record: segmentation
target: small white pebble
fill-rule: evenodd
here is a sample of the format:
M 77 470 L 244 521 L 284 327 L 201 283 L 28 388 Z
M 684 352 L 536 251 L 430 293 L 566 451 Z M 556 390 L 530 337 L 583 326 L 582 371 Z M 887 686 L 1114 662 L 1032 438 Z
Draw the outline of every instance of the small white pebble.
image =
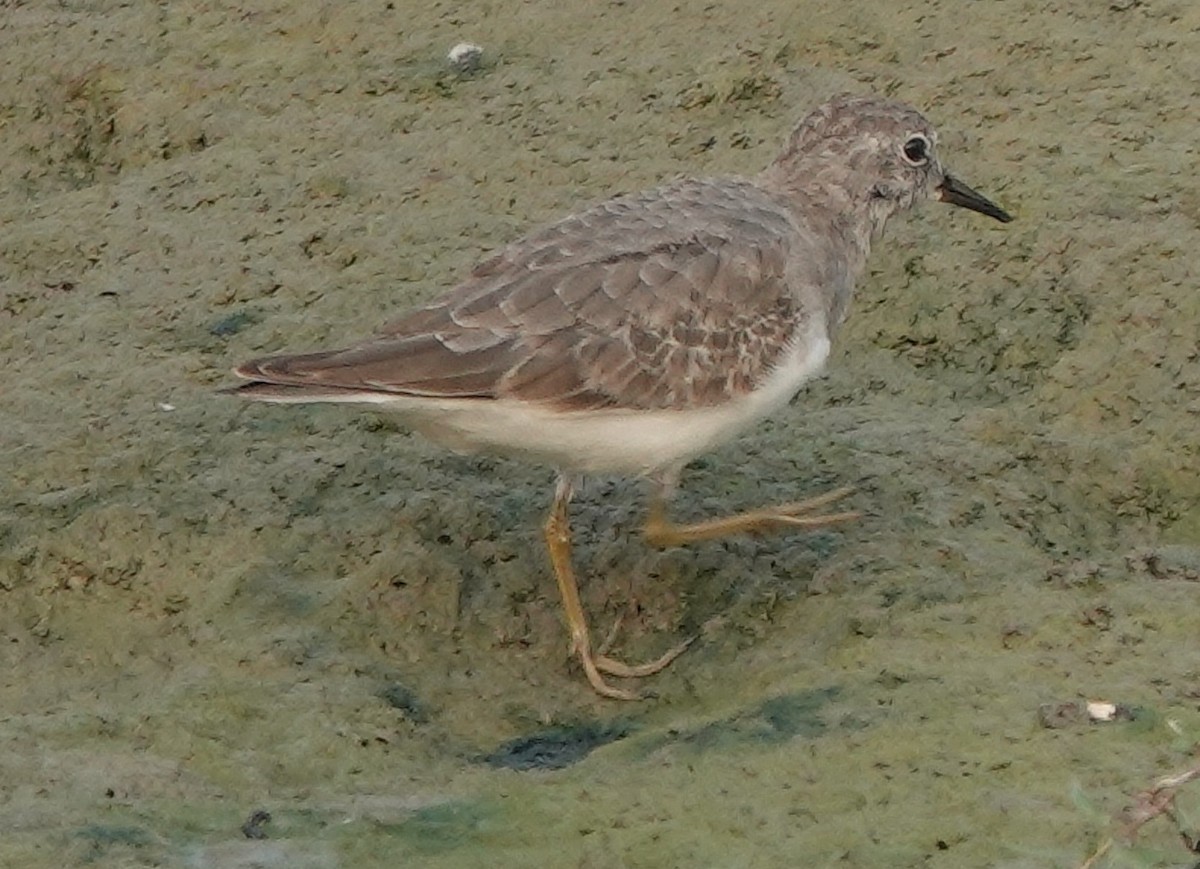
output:
M 158 403 L 158 407 L 161 411 L 168 412 L 173 411 L 176 409 L 174 405 L 169 403 L 163 402 Z
M 1099 701 L 1089 701 L 1087 704 L 1087 710 L 1090 720 L 1098 722 L 1106 722 L 1114 720 L 1117 712 L 1117 708 L 1116 704 Z
M 451 48 L 447 55 L 447 60 L 452 67 L 460 72 L 468 72 L 479 68 L 483 53 L 483 48 L 476 44 L 468 42 L 462 42 Z

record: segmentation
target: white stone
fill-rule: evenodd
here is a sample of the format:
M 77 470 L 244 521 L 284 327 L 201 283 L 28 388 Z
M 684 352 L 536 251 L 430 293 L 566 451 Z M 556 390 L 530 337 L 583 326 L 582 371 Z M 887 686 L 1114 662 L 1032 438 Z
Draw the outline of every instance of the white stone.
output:
M 451 48 L 447 55 L 447 59 L 450 65 L 460 72 L 467 72 L 479 68 L 483 53 L 483 48 L 475 43 L 463 42 Z
M 1087 711 L 1090 720 L 1098 722 L 1108 722 L 1115 719 L 1117 711 L 1117 705 L 1112 703 L 1099 701 L 1089 701 L 1087 704 Z

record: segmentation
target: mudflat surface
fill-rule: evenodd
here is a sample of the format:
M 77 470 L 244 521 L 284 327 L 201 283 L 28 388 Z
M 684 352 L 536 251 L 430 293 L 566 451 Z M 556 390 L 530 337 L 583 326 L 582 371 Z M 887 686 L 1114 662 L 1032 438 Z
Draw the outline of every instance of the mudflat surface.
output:
M 924 3 L 881 8 L 871 2 L 639 3 L 115 3 L 9 3 L 0 22 L 0 863 L 14 866 L 682 866 L 1075 867 L 1113 830 L 1109 817 L 1157 776 L 1186 766 L 1200 730 L 1200 292 L 1200 221 L 1194 108 L 1200 71 L 1200 7 L 1191 2 Z M 1019 217 L 1009 227 L 932 203 L 894 225 L 874 256 L 826 376 L 770 423 L 691 467 L 675 511 L 694 518 L 855 484 L 863 521 L 826 533 L 651 551 L 637 535 L 646 495 L 634 481 L 594 480 L 576 501 L 577 559 L 596 632 L 624 613 L 621 655 L 647 659 L 695 631 L 704 639 L 651 684 L 658 699 L 627 705 L 595 698 L 572 662 L 538 528 L 551 495 L 551 471 L 502 461 L 458 457 L 353 409 L 252 407 L 214 392 L 245 357 L 357 340 L 399 310 L 442 291 L 486 252 L 585 202 L 687 173 L 756 173 L 809 107 L 840 90 L 889 93 L 921 107 L 940 127 L 946 164 Z M 1099 865 L 1178 866 L 1189 858 L 1164 820 Z M 448 72 L 443 57 L 461 39 L 483 43 L 485 67 L 469 77 Z M 1126 704 L 1125 720 L 1089 725 L 1077 706 L 1091 699 Z

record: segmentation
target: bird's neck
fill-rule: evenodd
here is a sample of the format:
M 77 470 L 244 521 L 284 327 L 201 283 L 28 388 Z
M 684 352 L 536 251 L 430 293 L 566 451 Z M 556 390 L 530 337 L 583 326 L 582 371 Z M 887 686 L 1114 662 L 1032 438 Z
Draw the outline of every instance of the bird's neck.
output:
M 863 272 L 874 240 L 880 237 L 891 210 L 884 207 L 885 203 L 871 196 L 868 189 L 858 190 L 847 186 L 844 171 L 821 172 L 820 164 L 798 168 L 780 161 L 767 168 L 757 182 L 783 199 L 795 216 L 797 224 L 812 235 L 812 241 L 820 245 L 833 245 L 827 252 L 842 262 L 841 280 L 830 275 L 827 317 L 829 330 L 834 332 L 846 315 L 856 281 Z
M 845 169 L 815 160 L 803 162 L 780 159 L 770 166 L 760 175 L 759 182 L 766 188 L 783 197 L 802 223 L 841 237 L 846 245 L 853 272 L 857 274 L 865 264 L 872 242 L 880 237 L 894 209 L 889 203 L 871 195 L 869 186 L 848 184 Z

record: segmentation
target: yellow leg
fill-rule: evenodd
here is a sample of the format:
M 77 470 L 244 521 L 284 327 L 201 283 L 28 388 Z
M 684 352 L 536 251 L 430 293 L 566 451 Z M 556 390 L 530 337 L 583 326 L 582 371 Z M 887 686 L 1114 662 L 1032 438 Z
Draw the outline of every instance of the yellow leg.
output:
M 625 678 L 639 678 L 657 673 L 667 666 L 693 642 L 694 638 L 685 641 L 654 661 L 639 665 L 629 665 L 601 654 L 593 653 L 589 631 L 583 610 L 571 561 L 571 538 L 567 508 L 570 497 L 570 485 L 564 480 L 560 480 L 551 512 L 544 526 L 546 542 L 560 592 L 571 636 L 572 652 L 578 656 L 593 689 L 602 696 L 624 700 L 642 699 L 639 694 L 611 686 L 604 680 L 602 673 Z
M 753 533 L 790 528 L 815 528 L 859 518 L 861 514 L 855 511 L 827 514 L 810 515 L 817 509 L 846 497 L 855 490 L 851 487 L 844 487 L 808 500 L 780 505 L 686 525 L 675 524 L 666 517 L 665 497 L 662 491 L 653 498 L 644 532 L 647 539 L 652 545 L 664 547 L 706 540 L 743 533 Z

